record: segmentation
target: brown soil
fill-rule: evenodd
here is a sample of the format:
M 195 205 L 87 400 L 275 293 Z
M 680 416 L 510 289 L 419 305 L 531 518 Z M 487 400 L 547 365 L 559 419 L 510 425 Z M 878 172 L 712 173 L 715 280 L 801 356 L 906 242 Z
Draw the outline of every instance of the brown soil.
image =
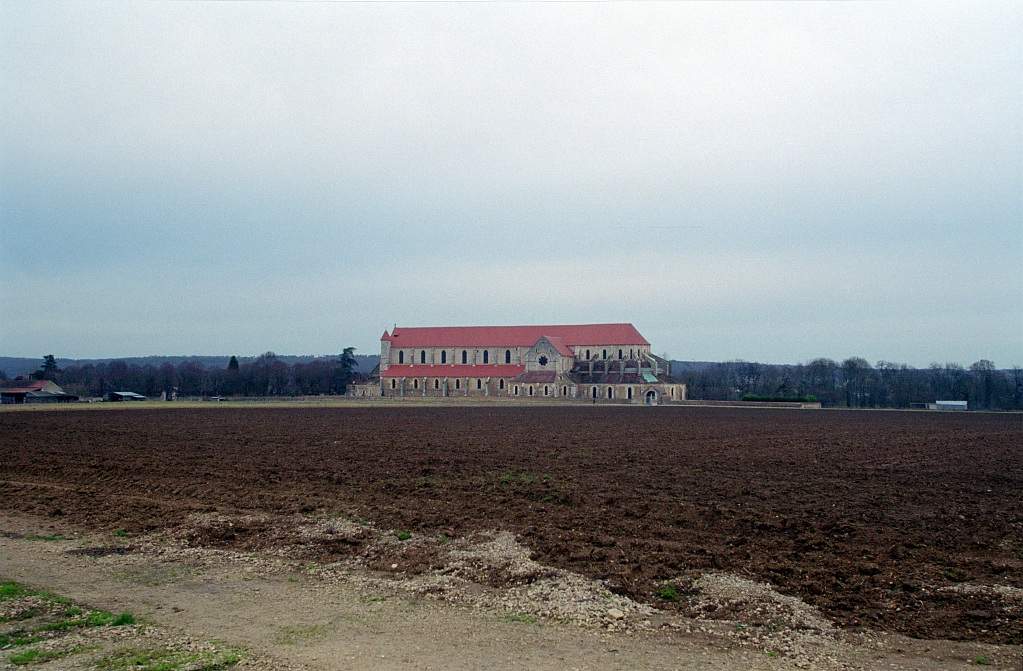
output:
M 0 413 L 0 498 L 8 508 L 98 529 L 154 530 L 181 526 L 190 513 L 214 510 L 279 514 L 340 512 L 397 530 L 454 536 L 495 527 L 514 531 L 539 562 L 606 580 L 616 591 L 666 608 L 693 609 L 698 576 L 712 571 L 746 575 L 814 605 L 842 626 L 878 628 L 925 638 L 947 638 L 1018 644 L 1023 642 L 1023 606 L 1010 588 L 1023 588 L 1023 424 L 1019 415 L 668 408 L 545 407 L 445 408 L 402 407 L 353 409 L 239 409 Z M 237 526 L 206 529 L 196 544 L 257 550 L 268 529 Z M 359 548 L 359 537 L 344 536 L 309 550 L 312 559 L 344 558 Z M 665 582 L 675 583 L 681 598 L 673 603 L 656 598 L 656 590 Z

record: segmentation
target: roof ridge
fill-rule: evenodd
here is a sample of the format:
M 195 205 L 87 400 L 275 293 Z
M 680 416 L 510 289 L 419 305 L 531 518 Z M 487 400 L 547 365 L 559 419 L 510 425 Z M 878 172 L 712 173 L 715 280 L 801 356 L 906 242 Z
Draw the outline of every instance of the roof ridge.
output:
M 595 326 L 631 326 L 635 328 L 631 322 L 589 322 L 585 323 L 534 324 L 502 324 L 480 325 L 446 325 L 412 326 L 396 327 L 396 330 L 425 329 L 477 329 L 500 328 L 563 328 Z
M 612 323 L 524 325 L 500 326 L 470 326 L 398 327 L 391 331 L 390 337 L 381 339 L 399 347 L 437 347 L 456 346 L 479 347 L 500 346 L 529 347 L 540 337 L 558 338 L 567 345 L 650 345 L 633 324 L 626 322 Z

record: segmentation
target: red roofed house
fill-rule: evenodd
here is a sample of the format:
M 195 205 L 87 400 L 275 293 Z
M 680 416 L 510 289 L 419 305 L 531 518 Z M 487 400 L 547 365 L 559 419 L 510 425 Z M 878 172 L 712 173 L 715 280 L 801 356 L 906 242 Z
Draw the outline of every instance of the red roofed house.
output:
M 46 403 L 63 402 L 72 402 L 78 400 L 78 396 L 66 393 L 55 382 L 47 380 L 29 380 L 17 379 L 8 382 L 6 386 L 0 387 L 0 404 Z
M 685 385 L 671 381 L 668 362 L 651 354 L 649 343 L 632 324 L 607 324 L 474 327 L 396 327 L 382 335 L 378 378 L 367 385 L 357 385 L 354 395 L 413 398 L 434 397 L 556 398 L 608 402 L 654 403 L 685 399 Z

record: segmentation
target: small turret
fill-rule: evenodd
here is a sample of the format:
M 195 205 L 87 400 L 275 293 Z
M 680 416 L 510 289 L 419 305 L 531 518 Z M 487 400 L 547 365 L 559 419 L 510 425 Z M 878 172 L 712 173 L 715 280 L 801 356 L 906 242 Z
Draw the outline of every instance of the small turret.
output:
M 391 336 L 386 329 L 381 337 L 381 347 L 379 363 L 379 368 L 381 372 L 385 371 L 389 366 L 389 359 L 391 340 Z

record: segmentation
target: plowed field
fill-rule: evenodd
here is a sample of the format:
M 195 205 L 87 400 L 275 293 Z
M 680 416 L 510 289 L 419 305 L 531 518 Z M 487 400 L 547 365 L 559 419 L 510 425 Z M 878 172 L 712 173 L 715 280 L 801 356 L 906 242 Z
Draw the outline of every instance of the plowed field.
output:
M 878 628 L 921 637 L 1023 643 L 1023 430 L 1020 415 L 758 410 L 716 408 L 535 407 L 483 408 L 372 407 L 348 409 L 299 408 L 0 413 L 0 502 L 8 509 L 57 517 L 93 529 L 153 530 L 181 525 L 193 511 L 344 513 L 415 533 L 454 535 L 494 528 L 513 530 L 539 561 L 609 581 L 615 590 L 665 608 L 687 609 L 686 590 L 703 571 L 729 572 L 762 580 L 815 605 L 841 626 Z M 250 543 L 260 530 L 239 529 L 217 543 Z M 676 586 L 680 599 L 666 602 L 655 594 L 666 581 Z

